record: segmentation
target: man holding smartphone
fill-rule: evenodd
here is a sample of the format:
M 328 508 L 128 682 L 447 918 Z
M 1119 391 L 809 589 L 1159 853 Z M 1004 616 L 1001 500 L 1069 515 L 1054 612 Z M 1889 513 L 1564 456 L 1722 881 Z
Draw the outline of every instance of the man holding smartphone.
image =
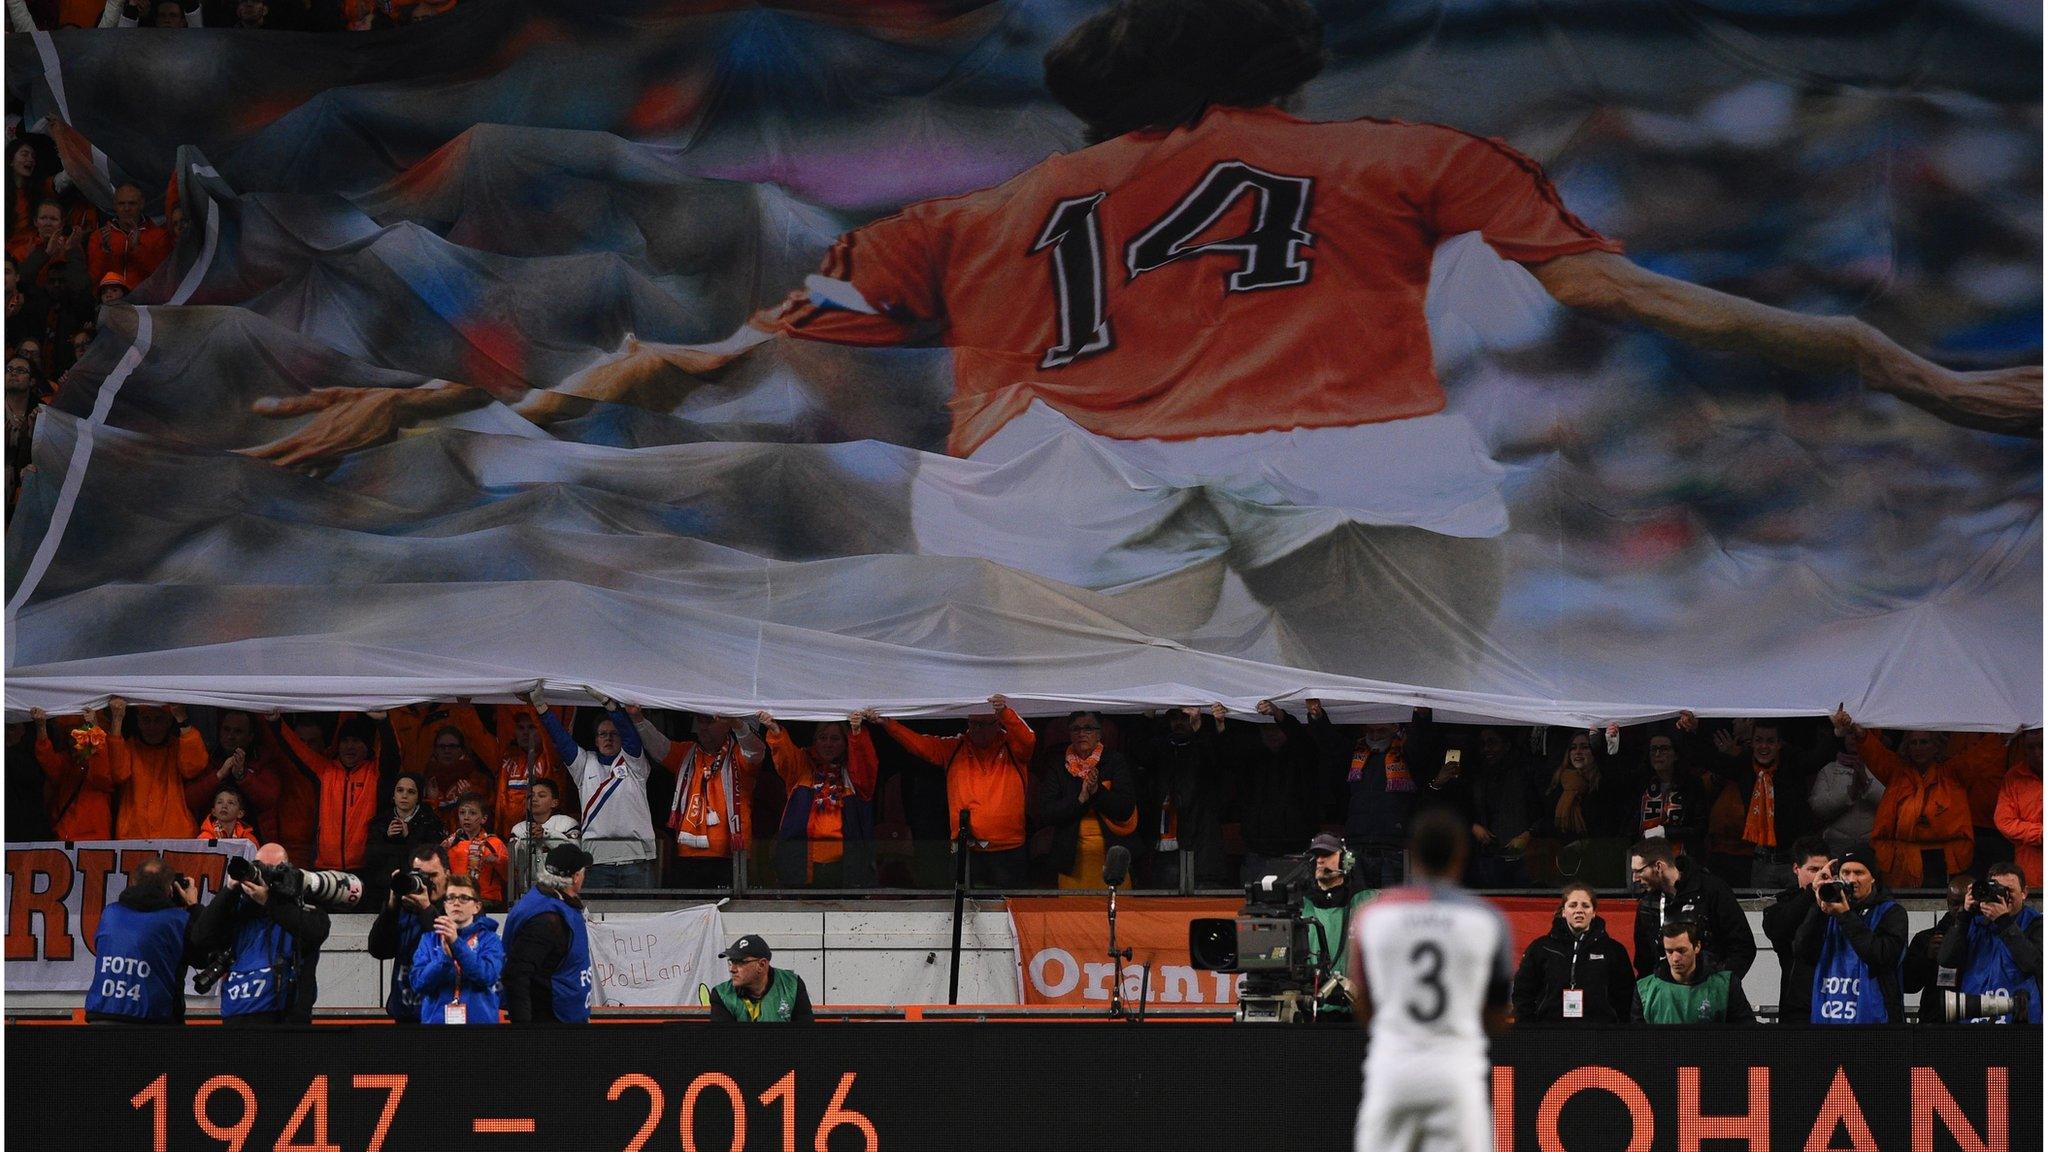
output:
M 1815 966 L 1810 1022 L 1823 1025 L 1859 1025 L 1906 1022 L 1900 965 L 1909 939 L 1907 911 L 1891 899 L 1870 850 L 1859 846 L 1828 865 L 1814 881 L 1814 905 L 1799 928 L 1793 945 L 1796 958 Z

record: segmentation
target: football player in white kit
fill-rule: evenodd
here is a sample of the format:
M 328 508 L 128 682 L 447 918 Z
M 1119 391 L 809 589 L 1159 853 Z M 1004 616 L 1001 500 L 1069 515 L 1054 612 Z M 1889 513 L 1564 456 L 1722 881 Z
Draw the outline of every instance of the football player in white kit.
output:
M 1355 1131 L 1356 1152 L 1491 1152 L 1493 1145 L 1488 1037 L 1505 1029 L 1513 964 L 1511 932 L 1499 910 L 1458 885 L 1467 855 L 1465 828 L 1454 814 L 1438 808 L 1421 814 L 1411 825 L 1410 867 L 1416 883 L 1385 891 L 1353 919 L 1349 966 L 1358 1021 L 1371 1035 L 1364 1067 L 1364 1096 Z

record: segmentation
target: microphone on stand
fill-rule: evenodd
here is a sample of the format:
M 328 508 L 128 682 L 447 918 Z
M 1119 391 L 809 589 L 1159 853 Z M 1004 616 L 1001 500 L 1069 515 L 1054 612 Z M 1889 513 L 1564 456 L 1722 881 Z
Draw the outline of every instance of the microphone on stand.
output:
M 1113 889 L 1121 885 L 1128 876 L 1131 864 L 1130 850 L 1121 845 L 1109 847 L 1106 855 L 1103 876 L 1105 886 Z
M 1116 942 L 1116 889 L 1128 878 L 1132 857 L 1125 846 L 1117 845 L 1109 848 L 1106 854 L 1103 872 L 1103 882 L 1109 890 L 1108 913 L 1109 946 L 1108 955 L 1111 961 L 1110 1006 L 1109 1012 L 1112 1018 L 1122 1018 L 1125 1014 L 1121 996 L 1122 962 L 1131 958 L 1132 952 L 1129 948 L 1118 950 Z

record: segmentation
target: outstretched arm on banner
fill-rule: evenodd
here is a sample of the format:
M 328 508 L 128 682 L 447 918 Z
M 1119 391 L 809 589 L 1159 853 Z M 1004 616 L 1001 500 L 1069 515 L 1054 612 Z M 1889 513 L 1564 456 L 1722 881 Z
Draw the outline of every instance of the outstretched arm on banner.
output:
M 1869 388 L 1894 395 L 1948 422 L 1982 430 L 2030 436 L 2042 435 L 2043 373 L 2038 364 L 1967 373 L 1945 368 L 1905 349 L 1867 323 L 1850 316 L 1816 316 L 1784 310 L 1649 271 L 1615 253 L 1593 251 L 1565 256 L 1527 266 L 1544 288 L 1562 304 L 1612 319 L 1637 322 L 1696 345 L 1759 356 L 1786 367 L 1809 372 L 1855 371 Z

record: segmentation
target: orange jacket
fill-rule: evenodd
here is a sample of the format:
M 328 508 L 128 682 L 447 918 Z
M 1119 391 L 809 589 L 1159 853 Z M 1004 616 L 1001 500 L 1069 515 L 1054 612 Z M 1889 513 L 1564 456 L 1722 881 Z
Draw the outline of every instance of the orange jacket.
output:
M 506 877 L 510 856 L 505 841 L 487 832 L 480 840 L 464 839 L 459 832 L 446 843 L 450 860 L 449 871 L 451 876 L 472 876 L 477 881 L 479 898 L 486 904 L 497 905 L 506 902 Z
M 1886 788 L 1874 818 L 1871 842 L 1886 884 L 1897 889 L 1923 886 L 1922 851 L 1941 849 L 1950 876 L 1967 871 L 1973 859 L 1975 843 L 1968 788 L 1957 774 L 1954 757 L 1938 761 L 1924 770 L 1913 769 L 1873 733 L 1862 734 L 1857 749 L 1864 763 Z
M 940 737 L 921 735 L 888 718 L 883 718 L 884 729 L 911 753 L 933 765 L 946 769 L 950 834 L 959 836 L 958 813 L 968 809 L 979 851 L 1003 851 L 1021 847 L 1025 841 L 1029 765 L 1036 743 L 1036 734 L 1014 710 L 1004 708 L 998 715 L 1004 738 L 987 748 L 977 748 L 963 736 Z
M 2007 745 L 2005 736 L 1998 733 L 1952 733 L 1948 738 L 1946 759 L 1955 777 L 1963 783 L 1968 793 L 1972 822 L 1975 827 L 1988 829 L 1995 826 L 1997 802 L 2007 771 Z
M 114 838 L 114 820 L 111 791 L 103 783 L 111 779 L 111 769 L 105 764 L 110 752 L 105 748 L 94 754 L 92 768 L 81 767 L 69 750 L 60 753 L 50 739 L 46 736 L 37 738 L 35 752 L 45 778 L 44 798 L 56 838 L 65 841 L 107 840 Z M 69 745 L 70 737 L 67 731 L 58 736 Z
M 84 243 L 95 293 L 108 272 L 120 273 L 131 292 L 174 250 L 174 238 L 169 230 L 145 219 L 132 237 L 114 221 L 107 221 L 88 238 Z
M 878 759 L 870 736 L 864 727 L 849 736 L 845 763 L 839 773 L 832 773 L 822 766 L 809 749 L 800 749 L 784 729 L 777 727 L 765 733 L 776 774 L 783 785 L 784 819 L 788 819 L 788 804 L 796 789 L 825 780 L 848 787 L 860 800 L 873 802 L 878 771 Z M 811 865 L 830 863 L 840 860 L 844 853 L 844 818 L 840 805 L 813 803 L 806 829 L 807 856 Z
M 497 789 L 491 770 L 496 758 L 496 741 L 486 730 L 475 707 L 465 704 L 421 704 L 391 711 L 389 717 L 400 747 L 400 771 L 419 775 L 426 784 L 422 802 L 435 811 L 446 827 L 456 826 L 456 809 L 463 795 L 480 795 L 486 803 L 486 827 L 495 826 L 497 813 L 493 811 Z M 464 744 L 464 755 L 451 767 L 443 767 L 434 751 L 434 742 L 446 731 L 452 729 Z
M 581 808 L 576 787 L 529 703 L 495 706 L 495 731 L 487 763 L 495 768 L 494 827 L 512 827 L 528 818 L 527 800 L 532 781 L 545 778 L 556 785 L 560 811 L 574 818 Z M 536 750 L 530 755 L 517 744 L 517 718 L 521 712 L 533 717 L 537 740 Z M 563 725 L 573 728 L 575 706 L 553 706 Z
M 741 750 L 736 736 L 728 738 L 729 768 L 721 766 L 724 758 L 718 753 L 707 753 L 693 741 L 672 741 L 659 762 L 677 774 L 677 784 L 667 826 L 677 834 L 677 855 L 682 858 L 730 858 L 736 842 L 744 844 L 748 834 L 746 823 L 759 765 Z
M 275 758 L 279 789 L 278 801 L 264 820 L 266 833 L 286 849 L 289 859 L 295 861 L 316 860 L 320 809 L 320 789 L 317 781 L 279 754 Z
M 237 820 L 231 828 L 224 830 L 215 824 L 213 819 L 210 815 L 201 821 L 198 836 L 202 839 L 242 839 L 254 842 L 258 839 L 255 831 L 247 822 Z
M 2039 889 L 2042 883 L 2043 807 L 2043 778 L 2022 764 L 2015 764 L 2008 772 L 2000 790 L 1996 812 L 1997 828 L 2015 847 L 2015 856 L 2031 888 Z
M 105 766 L 96 769 L 101 782 L 110 786 L 116 797 L 115 839 L 189 839 L 195 836 L 198 824 L 185 799 L 185 783 L 208 771 L 210 755 L 199 732 L 187 724 L 162 745 L 152 746 L 123 737 L 118 731 L 110 731 Z
M 353 769 L 307 746 L 290 725 L 277 726 L 286 750 L 318 784 L 317 830 L 313 868 L 351 870 L 364 866 L 370 829 L 379 801 L 380 759 L 376 756 L 367 757 Z M 378 741 L 392 746 L 380 749 L 384 756 L 395 761 L 395 739 Z M 383 725 L 383 736 L 388 736 L 389 726 Z

